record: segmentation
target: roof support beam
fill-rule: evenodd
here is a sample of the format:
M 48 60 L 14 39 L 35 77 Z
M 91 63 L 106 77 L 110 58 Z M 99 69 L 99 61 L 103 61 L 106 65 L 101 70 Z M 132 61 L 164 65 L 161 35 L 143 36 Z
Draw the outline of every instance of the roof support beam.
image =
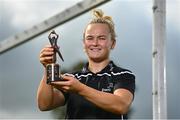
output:
M 13 48 L 38 36 L 45 32 L 50 30 L 55 27 L 60 25 L 71 20 L 76 17 L 77 17 L 86 12 L 96 7 L 109 1 L 111 0 L 84 0 L 71 7 L 56 15 L 46 20 L 41 23 L 36 25 L 31 28 L 26 30 L 21 33 L 17 34 L 14 36 L 8 38 L 0 42 L 0 54 Z

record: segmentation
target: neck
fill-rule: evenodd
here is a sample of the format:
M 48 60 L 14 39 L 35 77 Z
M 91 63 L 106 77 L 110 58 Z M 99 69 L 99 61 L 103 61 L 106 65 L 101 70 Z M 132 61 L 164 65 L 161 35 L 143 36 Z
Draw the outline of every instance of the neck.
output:
M 106 60 L 98 62 L 90 60 L 89 61 L 89 66 L 88 67 L 91 72 L 95 73 L 99 72 L 103 69 L 108 65 L 110 60 L 108 59 L 106 59 Z

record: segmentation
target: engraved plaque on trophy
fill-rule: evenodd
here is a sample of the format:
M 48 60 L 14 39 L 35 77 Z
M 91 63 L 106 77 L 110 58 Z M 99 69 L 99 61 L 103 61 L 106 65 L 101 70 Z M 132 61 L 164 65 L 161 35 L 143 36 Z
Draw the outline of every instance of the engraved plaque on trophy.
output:
M 53 59 L 52 60 L 52 64 L 47 64 L 46 68 L 47 78 L 47 84 L 50 84 L 51 82 L 60 81 L 63 79 L 60 77 L 60 72 L 59 68 L 60 70 L 60 65 L 56 63 L 56 54 L 57 52 L 62 61 L 64 61 L 64 60 L 61 54 L 57 45 L 57 42 L 59 35 L 55 33 L 54 29 L 49 35 L 48 38 L 51 45 L 54 49 Z

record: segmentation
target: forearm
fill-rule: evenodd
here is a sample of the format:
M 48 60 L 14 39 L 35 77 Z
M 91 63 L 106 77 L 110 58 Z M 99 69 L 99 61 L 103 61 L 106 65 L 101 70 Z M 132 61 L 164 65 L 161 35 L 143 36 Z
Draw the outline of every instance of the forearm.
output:
M 53 109 L 60 106 L 64 105 L 65 98 L 64 97 L 63 93 L 55 88 L 53 86 L 46 83 L 47 80 L 46 73 L 45 71 L 44 74 L 39 86 L 37 94 L 37 98 L 38 104 L 40 110 L 45 111 Z
M 102 92 L 89 87 L 85 85 L 82 85 L 81 87 L 81 91 L 78 93 L 82 96 L 97 106 L 107 111 L 117 114 L 123 114 L 127 113 L 129 105 L 127 103 L 121 96 L 119 96 L 109 93 Z
M 123 114 L 127 113 L 128 109 L 129 106 L 132 100 L 132 94 L 127 90 L 119 89 L 115 90 L 113 94 L 109 93 L 102 92 L 85 85 L 77 80 L 76 78 L 68 76 L 62 76 L 64 80 L 65 81 L 55 82 L 53 84 L 54 86 L 59 87 L 63 90 L 69 92 L 73 92 L 78 94 L 82 96 L 89 101 L 99 107 L 107 111 L 117 114 Z
M 46 74 L 45 71 L 42 79 L 40 82 L 40 84 L 38 88 L 37 95 L 37 99 L 38 105 L 40 110 L 45 110 L 52 104 L 53 100 L 53 87 L 50 85 L 46 84 Z

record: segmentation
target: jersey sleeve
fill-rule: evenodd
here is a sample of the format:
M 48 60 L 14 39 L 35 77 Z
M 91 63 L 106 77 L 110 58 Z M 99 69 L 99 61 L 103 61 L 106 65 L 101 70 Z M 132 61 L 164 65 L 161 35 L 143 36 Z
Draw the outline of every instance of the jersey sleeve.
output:
M 62 91 L 61 92 L 63 93 L 65 100 L 65 105 L 69 97 L 69 93 Z
M 123 88 L 129 90 L 133 95 L 134 97 L 135 87 L 135 75 L 130 71 L 123 71 L 115 73 L 114 72 L 113 78 L 115 82 L 114 89 L 115 90 L 121 88 Z

